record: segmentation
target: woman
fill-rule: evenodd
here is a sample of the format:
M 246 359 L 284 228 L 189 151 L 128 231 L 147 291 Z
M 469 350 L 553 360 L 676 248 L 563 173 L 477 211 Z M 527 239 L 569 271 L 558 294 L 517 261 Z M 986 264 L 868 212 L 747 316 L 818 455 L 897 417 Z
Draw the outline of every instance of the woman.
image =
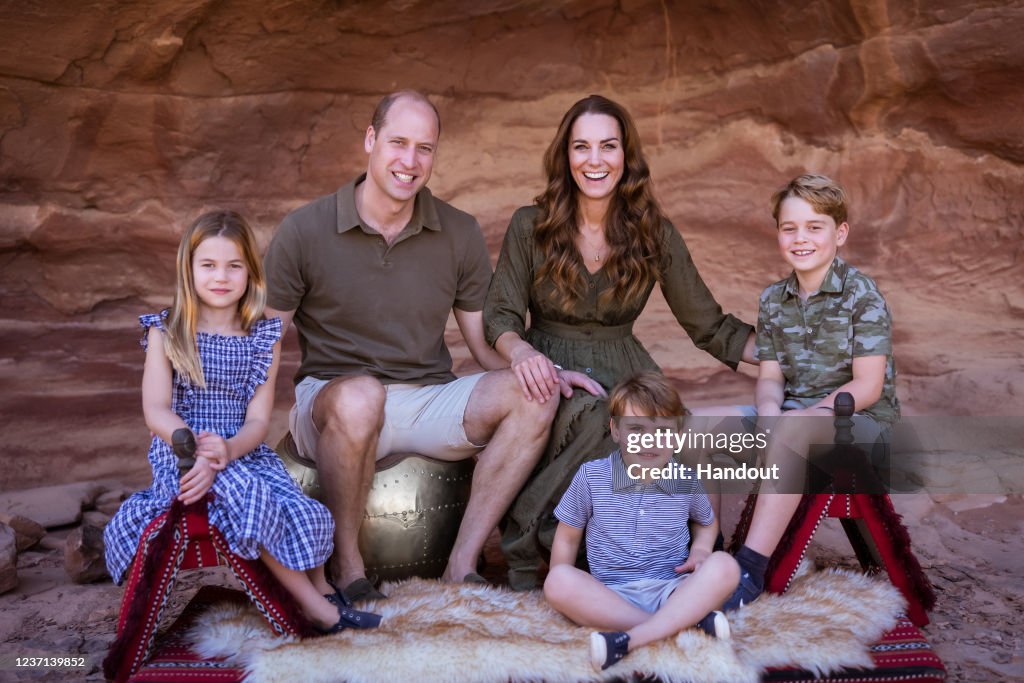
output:
M 570 384 L 586 388 L 561 402 L 548 446 L 534 474 L 508 511 L 502 545 L 510 567 L 510 585 L 518 590 L 534 587 L 543 547 L 549 549 L 555 526 L 552 511 L 581 462 L 613 451 L 604 390 L 626 376 L 642 370 L 661 370 L 632 333 L 633 325 L 658 282 L 673 313 L 695 344 L 734 369 L 741 359 L 753 362 L 753 329 L 721 310 L 696 270 L 681 236 L 663 215 L 653 195 L 652 183 L 635 126 L 623 106 L 594 94 L 578 102 L 566 113 L 543 159 L 548 185 L 532 206 L 517 209 L 508 229 L 484 309 L 486 339 L 510 364 L 528 398 L 546 401 L 559 391 L 571 395 Z M 561 370 L 583 372 L 593 383 L 567 378 Z M 526 330 L 526 311 L 532 324 Z

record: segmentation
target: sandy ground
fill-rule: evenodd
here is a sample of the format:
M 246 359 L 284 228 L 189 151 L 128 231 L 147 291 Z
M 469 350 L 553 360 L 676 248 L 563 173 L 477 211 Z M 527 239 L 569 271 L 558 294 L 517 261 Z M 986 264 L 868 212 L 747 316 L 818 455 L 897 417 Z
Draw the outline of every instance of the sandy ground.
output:
M 142 356 L 135 342 L 134 315 L 158 306 L 133 301 L 105 308 L 77 320 L 13 317 L 1 321 L 0 408 L 4 416 L 5 466 L 0 474 L 0 491 L 85 480 L 115 479 L 134 489 L 146 485 L 149 471 L 143 452 L 149 439 L 138 408 Z M 1024 602 L 1020 589 L 1024 565 L 1024 500 L 1018 495 L 931 496 L 924 494 L 894 496 L 895 506 L 905 517 L 917 555 L 938 592 L 938 604 L 925 631 L 949 669 L 950 680 L 967 682 L 1024 680 Z M 121 590 L 107 581 L 89 585 L 70 584 L 63 568 L 62 543 L 70 528 L 54 529 L 42 543 L 19 556 L 19 587 L 0 597 L 0 680 L 101 680 L 100 663 L 114 632 Z M 656 332 L 666 328 L 668 311 L 656 304 L 639 333 L 686 397 L 713 403 L 749 400 L 753 385 L 752 372 L 728 373 L 691 347 L 680 352 Z M 13 671 L 13 656 L 82 654 L 89 658 L 87 673 Z M 837 522 L 832 519 L 816 538 L 819 563 L 853 566 L 853 556 Z M 270 442 L 284 432 L 291 388 L 289 379 L 297 362 L 297 347 L 292 337 L 286 345 Z M 172 619 L 202 583 L 233 583 L 233 579 L 218 569 L 183 574 L 167 614 Z M 450 336 L 458 372 L 471 371 L 473 367 L 453 328 Z M 501 557 L 494 543 L 487 549 L 489 578 L 502 579 Z M 910 412 L 927 412 L 928 406 L 903 399 Z M 723 526 L 731 530 L 737 510 L 726 513 Z

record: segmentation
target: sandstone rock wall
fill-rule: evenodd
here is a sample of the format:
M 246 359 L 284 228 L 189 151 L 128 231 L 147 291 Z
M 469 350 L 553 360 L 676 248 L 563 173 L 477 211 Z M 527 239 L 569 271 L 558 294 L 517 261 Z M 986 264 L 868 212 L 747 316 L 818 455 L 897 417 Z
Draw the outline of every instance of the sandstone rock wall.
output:
M 0 10 L 0 293 L 4 380 L 16 389 L 3 408 L 39 427 L 61 384 L 78 382 L 74 414 L 88 415 L 97 402 L 121 406 L 137 421 L 137 362 L 130 314 L 166 301 L 171 291 L 174 246 L 183 226 L 202 209 L 225 205 L 251 216 L 264 243 L 287 210 L 332 190 L 364 166 L 361 136 L 377 98 L 396 87 L 416 87 L 430 94 L 441 110 L 445 128 L 432 186 L 436 193 L 478 216 L 495 254 L 511 212 L 541 190 L 540 158 L 562 114 L 577 98 L 596 91 L 625 103 L 637 119 L 663 204 L 691 246 L 703 275 L 726 308 L 752 319 L 759 290 L 782 273 L 766 202 L 774 187 L 807 168 L 827 173 L 844 182 L 852 197 L 850 259 L 876 278 L 894 309 L 903 402 L 920 411 L 1023 413 L 1024 407 L 1022 240 L 1024 233 L 1024 1 L 927 2 L 719 0 L 713 3 L 582 0 L 559 2 L 393 0 L 380 2 L 253 0 L 159 2 L 99 0 L 90 4 L 49 2 L 5 3 Z M 660 301 L 654 302 L 639 328 L 660 363 L 699 399 L 747 396 L 750 381 L 727 377 L 712 359 L 692 349 Z M 74 342 L 77 336 L 105 356 L 96 362 Z M 107 449 L 99 432 L 90 441 L 89 459 Z

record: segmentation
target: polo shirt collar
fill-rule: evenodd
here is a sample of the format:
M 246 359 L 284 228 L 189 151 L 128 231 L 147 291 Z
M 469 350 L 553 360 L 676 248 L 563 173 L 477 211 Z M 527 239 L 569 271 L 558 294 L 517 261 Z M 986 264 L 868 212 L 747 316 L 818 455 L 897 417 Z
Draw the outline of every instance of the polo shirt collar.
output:
M 357 227 L 364 229 L 368 228 L 362 220 L 357 211 L 355 199 L 355 187 L 366 179 L 366 174 L 364 173 L 337 190 L 337 233 L 343 233 Z M 426 228 L 436 232 L 441 230 L 441 224 L 433 197 L 429 189 L 424 187 L 417 193 L 412 217 L 406 229 L 414 233 L 419 232 L 421 228 Z
M 844 289 L 845 281 L 849 268 L 845 261 L 837 255 L 826 273 L 818 292 L 823 293 L 841 293 Z M 785 285 L 785 292 L 787 296 L 795 297 L 799 296 L 799 285 L 795 271 L 787 279 Z
M 643 485 L 645 482 L 641 480 L 631 478 L 628 473 L 619 449 L 611 453 L 612 491 L 624 491 L 632 489 L 634 486 Z M 664 492 L 670 494 L 674 492 L 676 488 L 673 484 L 674 480 L 668 480 L 656 479 L 652 481 L 655 486 Z

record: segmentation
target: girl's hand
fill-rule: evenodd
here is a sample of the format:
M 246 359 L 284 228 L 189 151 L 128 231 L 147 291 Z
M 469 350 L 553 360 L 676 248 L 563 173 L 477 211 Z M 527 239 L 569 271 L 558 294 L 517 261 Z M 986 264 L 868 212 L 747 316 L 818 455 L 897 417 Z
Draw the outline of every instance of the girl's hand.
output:
M 559 380 L 561 393 L 567 399 L 572 397 L 573 393 L 573 387 L 578 387 L 596 396 L 607 398 L 607 393 L 603 387 L 597 382 L 585 374 L 576 371 L 564 370 L 559 370 L 557 374 Z
M 217 473 L 212 467 L 212 463 L 204 458 L 197 458 L 194 466 L 180 479 L 180 491 L 178 499 L 187 505 L 201 500 L 214 483 Z
M 218 471 L 225 469 L 231 460 L 226 440 L 216 434 L 208 432 L 201 432 L 197 438 L 197 442 L 196 459 L 205 458 L 209 463 L 213 470 Z
M 673 569 L 676 573 L 695 572 L 711 554 L 708 550 L 701 548 L 692 548 L 686 562 L 682 565 Z
M 522 389 L 527 400 L 536 400 L 542 403 L 550 399 L 559 386 L 557 369 L 551 360 L 527 344 L 523 344 L 514 351 L 510 360 L 510 365 Z

